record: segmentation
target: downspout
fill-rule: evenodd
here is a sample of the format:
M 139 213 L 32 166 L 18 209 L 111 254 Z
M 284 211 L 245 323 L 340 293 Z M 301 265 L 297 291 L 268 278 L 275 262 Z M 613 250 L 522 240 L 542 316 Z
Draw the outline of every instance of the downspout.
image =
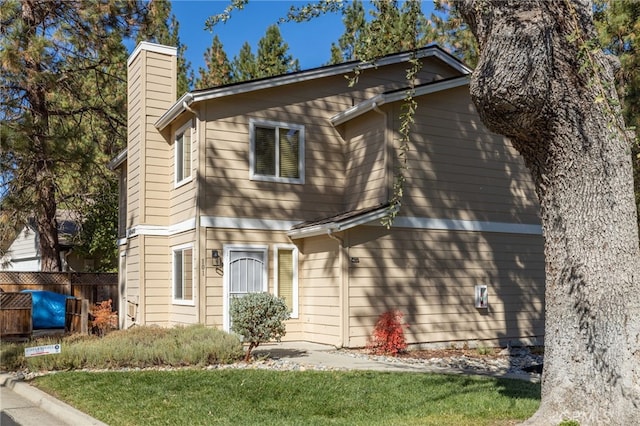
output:
M 339 237 L 333 234 L 334 230 L 335 229 L 330 228 L 328 229 L 327 230 L 327 234 L 329 238 L 338 242 L 341 247 L 343 243 L 343 240 Z
M 196 274 L 194 274 L 195 282 L 195 286 L 197 290 L 196 317 L 196 323 L 200 323 L 203 316 L 201 312 L 201 308 L 205 303 L 203 299 L 205 292 L 202 288 L 201 283 L 205 281 L 203 278 L 206 274 L 206 250 L 201 249 L 201 227 L 200 223 L 201 213 L 200 205 L 201 195 L 200 173 L 201 149 L 201 142 L 199 120 L 197 112 L 191 108 L 185 99 L 182 104 L 184 109 L 195 117 L 195 122 L 194 131 L 198 145 L 198 159 L 195 175 L 195 199 L 195 246 L 197 251 Z M 193 100 L 192 95 L 189 100 Z
M 339 313 L 340 321 L 338 341 L 337 347 L 345 347 L 349 346 L 349 334 L 348 330 L 349 324 L 349 276 L 348 278 L 349 271 L 348 269 L 346 247 L 344 247 L 344 240 L 333 233 L 336 229 L 329 228 L 327 231 L 327 236 L 338 243 L 339 255 L 340 281 L 339 302 Z
M 197 112 L 191 108 L 187 102 L 187 100 L 185 99 L 182 104 L 183 108 L 187 111 L 193 114 L 196 118 L 197 119 L 198 117 Z M 193 99 L 191 98 L 190 98 L 191 100 Z

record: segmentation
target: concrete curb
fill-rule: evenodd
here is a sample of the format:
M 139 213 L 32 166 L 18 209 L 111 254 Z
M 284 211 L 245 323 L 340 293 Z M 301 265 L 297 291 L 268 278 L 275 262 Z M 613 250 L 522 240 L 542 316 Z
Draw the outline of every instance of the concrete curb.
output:
M 108 425 L 63 402 L 36 388 L 8 374 L 0 374 L 0 385 L 10 389 L 17 394 L 53 416 L 70 425 L 85 426 L 85 425 L 108 426 Z

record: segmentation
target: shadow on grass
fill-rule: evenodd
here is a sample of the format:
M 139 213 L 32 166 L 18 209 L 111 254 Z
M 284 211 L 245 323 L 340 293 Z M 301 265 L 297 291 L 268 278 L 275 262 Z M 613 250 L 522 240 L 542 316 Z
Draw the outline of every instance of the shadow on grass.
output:
M 309 352 L 305 350 L 294 349 L 288 348 L 262 348 L 264 349 L 256 348 L 252 354 L 255 359 L 268 358 L 275 360 L 291 358 L 309 357 Z
M 523 398 L 537 400 L 539 401 L 541 397 L 541 383 L 535 383 L 514 379 L 496 379 L 496 384 L 497 384 L 499 393 L 510 398 Z

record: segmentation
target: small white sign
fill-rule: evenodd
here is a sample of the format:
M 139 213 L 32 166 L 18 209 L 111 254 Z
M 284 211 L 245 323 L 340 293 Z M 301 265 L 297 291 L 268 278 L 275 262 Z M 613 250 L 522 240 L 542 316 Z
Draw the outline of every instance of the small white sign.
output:
M 61 353 L 61 344 L 55 344 L 53 345 L 48 345 L 26 348 L 25 349 L 25 357 L 31 357 L 43 355 L 53 354 L 57 354 Z

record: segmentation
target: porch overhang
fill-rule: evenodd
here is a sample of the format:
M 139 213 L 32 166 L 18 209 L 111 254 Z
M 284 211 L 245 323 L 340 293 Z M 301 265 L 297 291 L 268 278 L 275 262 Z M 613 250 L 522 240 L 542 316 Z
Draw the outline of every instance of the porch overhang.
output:
M 389 203 L 385 203 L 374 207 L 361 209 L 342 213 L 333 216 L 312 221 L 304 222 L 294 226 L 287 233 L 288 237 L 294 240 L 323 235 L 329 235 L 337 232 L 341 232 L 355 227 L 372 223 L 380 220 L 389 214 L 391 207 Z

